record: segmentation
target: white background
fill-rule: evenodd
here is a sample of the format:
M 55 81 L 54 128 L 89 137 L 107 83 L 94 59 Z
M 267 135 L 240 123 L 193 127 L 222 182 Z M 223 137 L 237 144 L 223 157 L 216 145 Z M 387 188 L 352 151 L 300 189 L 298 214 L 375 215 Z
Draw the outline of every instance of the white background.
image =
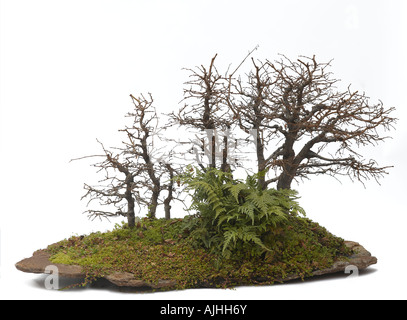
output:
M 327 299 L 407 299 L 405 269 L 407 263 L 406 252 L 406 140 L 406 27 L 407 9 L 405 1 L 315 1 L 222 1 L 87 0 L 45 1 L 2 0 L 1 5 L 1 20 L 0 180 L 0 298 L 5 299 Z M 235 67 L 256 44 L 255 58 L 275 60 L 280 52 L 294 59 L 299 55 L 316 56 L 319 62 L 334 59 L 332 70 L 345 86 L 352 83 L 352 88 L 364 91 L 375 101 L 380 98 L 387 107 L 397 107 L 395 115 L 400 119 L 392 139 L 377 147 L 361 150 L 367 158 L 374 157 L 381 165 L 395 165 L 379 186 L 372 180 L 364 187 L 360 184 L 320 177 L 296 186 L 302 196 L 301 203 L 310 217 L 338 236 L 361 243 L 378 258 L 379 262 L 357 278 L 331 277 L 323 280 L 264 287 L 243 287 L 233 290 L 201 289 L 149 294 L 129 294 L 108 290 L 87 289 L 61 292 L 44 289 L 42 276 L 18 272 L 13 265 L 38 249 L 73 235 L 111 229 L 115 222 L 90 221 L 81 213 L 87 208 L 81 199 L 83 182 L 95 178 L 95 173 L 87 161 L 70 163 L 69 159 L 99 152 L 96 137 L 109 146 L 119 142 L 121 137 L 117 130 L 123 126 L 123 115 L 132 108 L 129 94 L 153 93 L 158 111 L 169 112 L 178 109 L 187 73 L 181 69 L 207 63 L 218 52 L 217 65 L 223 71 L 231 62 Z

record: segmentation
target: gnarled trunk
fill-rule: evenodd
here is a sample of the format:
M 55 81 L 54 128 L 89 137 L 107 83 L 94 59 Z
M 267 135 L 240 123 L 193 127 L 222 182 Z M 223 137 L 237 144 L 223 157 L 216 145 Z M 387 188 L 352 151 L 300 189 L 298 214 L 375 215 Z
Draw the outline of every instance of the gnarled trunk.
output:
M 126 176 L 126 181 L 125 179 L 126 186 L 125 199 L 127 200 L 128 206 L 127 214 L 128 226 L 130 228 L 134 228 L 135 226 L 135 201 L 132 194 L 132 184 L 134 183 L 134 179 L 133 175 L 129 172 L 128 173 L 128 169 L 123 167 L 122 169 L 127 169 L 124 171 L 127 171 Z

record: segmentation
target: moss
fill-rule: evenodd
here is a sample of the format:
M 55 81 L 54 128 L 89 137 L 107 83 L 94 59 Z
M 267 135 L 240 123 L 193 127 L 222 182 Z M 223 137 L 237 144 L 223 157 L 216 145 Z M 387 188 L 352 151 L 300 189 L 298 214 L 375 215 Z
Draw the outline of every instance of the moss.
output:
M 54 254 L 50 260 L 51 262 L 56 263 L 71 265 L 75 263 L 76 261 L 71 258 L 69 254 L 62 252 L 57 252 L 55 255 Z
M 93 279 L 115 272 L 132 272 L 136 278 L 153 283 L 159 280 L 175 280 L 179 289 L 204 286 L 211 287 L 231 287 L 238 284 L 269 284 L 282 279 L 291 274 L 296 274 L 303 278 L 307 277 L 315 270 L 329 267 L 337 259 L 344 259 L 352 253 L 344 246 L 344 240 L 331 234 L 324 228 L 308 219 L 296 217 L 291 217 L 289 222 L 277 228 L 272 229 L 265 233 L 263 241 L 269 249 L 261 257 L 247 258 L 244 253 L 238 253 L 229 259 L 222 259 L 203 248 L 198 247 L 189 236 L 183 219 L 142 219 L 134 229 L 129 229 L 125 224 L 116 226 L 112 231 L 104 233 L 97 232 L 86 236 L 75 236 L 48 247 L 48 251 L 52 254 L 51 261 L 56 263 L 81 265 L 88 274 L 85 284 Z

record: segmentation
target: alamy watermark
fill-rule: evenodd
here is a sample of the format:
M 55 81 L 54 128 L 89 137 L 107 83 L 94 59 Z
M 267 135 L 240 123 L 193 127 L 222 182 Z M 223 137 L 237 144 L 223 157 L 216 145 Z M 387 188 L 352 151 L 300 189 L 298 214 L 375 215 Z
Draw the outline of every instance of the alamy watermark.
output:
M 177 139 L 170 140 L 175 144 L 171 150 L 174 156 L 180 160 L 189 163 L 193 162 L 199 165 L 213 165 L 213 161 L 221 163 L 226 163 L 233 167 L 238 166 L 247 161 L 252 161 L 257 149 L 258 133 L 256 129 L 249 130 L 248 133 L 237 130 L 225 130 L 207 129 L 200 131 L 189 131 L 185 132 Z M 165 163 L 169 160 L 165 147 L 163 152 L 158 152 L 151 155 L 152 160 L 158 163 Z
M 350 275 L 346 277 L 348 278 L 354 278 L 359 276 L 359 270 L 357 266 L 353 265 L 347 265 L 344 271 L 345 274 L 349 274 Z
M 51 274 L 45 278 L 44 283 L 45 288 L 49 290 L 58 290 L 59 288 L 59 271 L 57 266 L 53 265 L 50 265 L 46 267 L 44 273 L 47 274 Z

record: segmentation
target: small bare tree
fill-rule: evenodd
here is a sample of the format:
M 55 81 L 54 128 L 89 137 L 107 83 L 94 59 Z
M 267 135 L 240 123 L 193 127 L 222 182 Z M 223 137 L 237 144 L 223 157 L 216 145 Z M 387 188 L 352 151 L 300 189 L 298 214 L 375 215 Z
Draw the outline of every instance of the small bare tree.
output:
M 105 178 L 99 181 L 100 185 L 92 186 L 85 184 L 86 194 L 81 198 L 90 198 L 89 203 L 98 200 L 101 206 L 115 206 L 115 212 L 105 210 L 91 209 L 86 211 L 91 218 L 100 217 L 107 218 L 117 216 L 126 216 L 131 229 L 135 224 L 135 206 L 148 207 L 148 216 L 155 219 L 157 208 L 160 204 L 164 204 L 165 218 L 170 219 L 171 202 L 177 198 L 173 178 L 178 173 L 171 161 L 172 151 L 159 155 L 153 139 L 158 135 L 158 119 L 151 94 L 147 98 L 142 95 L 137 98 L 130 94 L 135 109 L 125 116 L 133 118 L 132 124 L 119 131 L 126 133 L 126 138 L 122 142 L 122 147 L 111 148 L 116 152 L 108 150 L 101 144 L 104 154 L 87 156 L 75 160 L 93 157 L 102 157 L 103 161 L 93 164 L 99 171 L 105 171 Z M 167 196 L 162 200 L 160 196 L 163 190 L 167 191 Z
M 154 218 L 156 215 L 156 211 L 159 204 L 159 198 L 161 190 L 161 186 L 160 175 L 157 169 L 157 164 L 153 162 L 154 147 L 153 142 L 153 135 L 157 130 L 158 124 L 158 120 L 156 112 L 153 106 L 153 99 L 151 93 L 147 99 L 142 95 L 137 98 L 130 94 L 134 106 L 134 110 L 127 114 L 127 117 L 133 117 L 133 122 L 131 126 L 121 130 L 126 133 L 128 140 L 123 142 L 125 146 L 124 152 L 132 156 L 143 169 L 144 178 L 137 181 L 148 191 L 143 194 L 137 193 L 136 197 L 139 203 L 143 203 L 147 205 L 149 209 L 149 216 Z M 147 192 L 150 196 L 145 196 Z
M 143 94 L 137 98 L 130 94 L 134 107 L 134 111 L 126 115 L 133 118 L 132 125 L 121 130 L 127 134 L 128 140 L 122 143 L 127 147 L 122 151 L 138 160 L 138 166 L 142 169 L 139 175 L 138 184 L 145 190 L 144 194 L 136 192 L 136 200 L 140 203 L 144 203 L 148 208 L 150 217 L 155 218 L 158 205 L 164 204 L 165 218 L 170 219 L 171 202 L 178 197 L 174 196 L 175 188 L 173 179 L 176 172 L 175 166 L 171 163 L 172 151 L 168 150 L 163 153 L 159 153 L 160 148 L 154 145 L 154 138 L 158 139 L 159 130 L 160 131 L 156 109 L 153 106 L 153 99 L 150 93 L 147 99 Z M 162 191 L 167 191 L 167 197 L 161 201 L 161 195 Z
M 122 153 L 114 154 L 109 150 L 106 149 L 102 143 L 98 141 L 101 145 L 104 152 L 104 155 L 98 155 L 88 156 L 72 160 L 82 159 L 92 157 L 102 157 L 103 161 L 93 164 L 93 166 L 97 168 L 99 172 L 104 171 L 105 177 L 100 181 L 101 185 L 91 186 L 85 183 L 84 188 L 87 192 L 81 199 L 89 198 L 88 206 L 92 201 L 98 201 L 100 206 L 115 207 L 115 212 L 98 209 L 90 209 L 86 211 L 90 218 L 106 218 L 120 216 L 125 216 L 128 222 L 128 226 L 132 229 L 135 225 L 135 199 L 133 195 L 134 191 L 138 186 L 135 182 L 135 177 L 141 172 L 141 168 L 136 167 L 131 159 L 125 158 Z

